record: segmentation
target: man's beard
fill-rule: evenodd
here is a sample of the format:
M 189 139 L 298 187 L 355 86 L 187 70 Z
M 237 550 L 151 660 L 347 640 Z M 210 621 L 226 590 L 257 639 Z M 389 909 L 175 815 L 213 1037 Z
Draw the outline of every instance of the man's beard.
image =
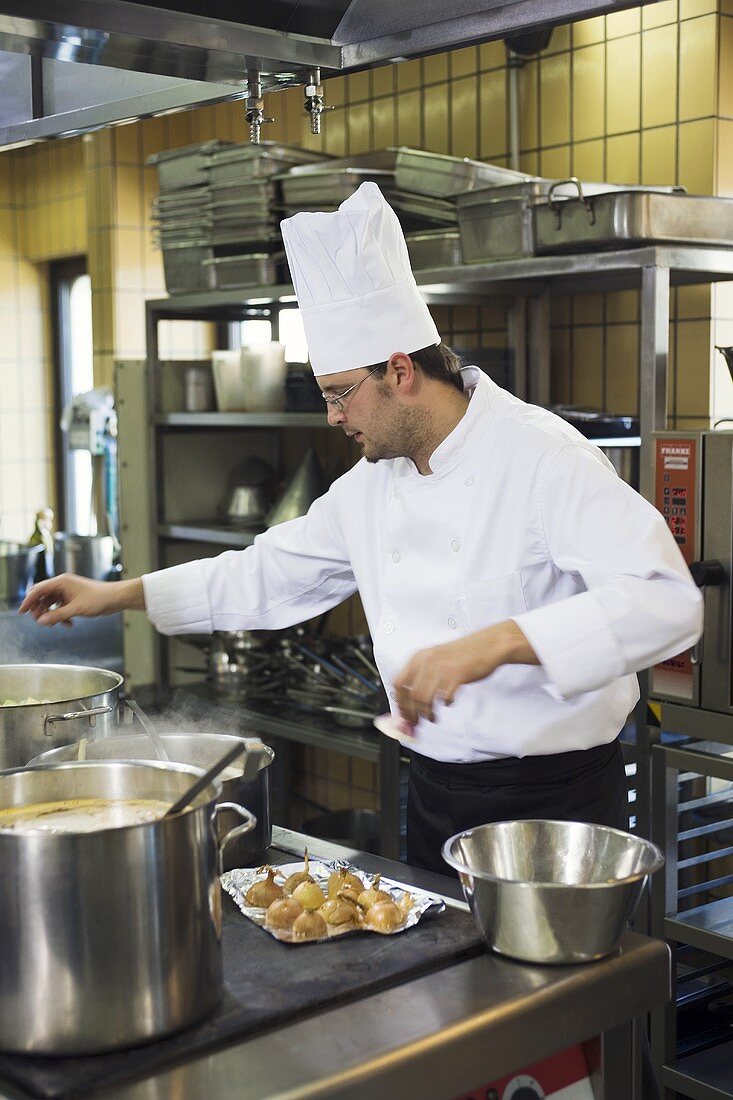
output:
M 420 453 L 425 447 L 429 417 L 424 409 L 404 408 L 394 411 L 387 439 L 362 442 L 362 453 L 367 462 L 374 464 L 379 461 L 413 456 Z

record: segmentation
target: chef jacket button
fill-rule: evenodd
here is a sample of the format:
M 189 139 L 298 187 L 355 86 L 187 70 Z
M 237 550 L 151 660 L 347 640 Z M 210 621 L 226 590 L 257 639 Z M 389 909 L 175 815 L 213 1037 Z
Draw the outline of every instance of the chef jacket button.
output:
M 468 487 L 472 486 L 475 482 L 475 476 L 473 475 L 469 475 L 465 480 L 465 485 Z
M 397 563 L 400 561 L 401 557 L 400 553 L 396 551 L 395 551 L 391 554 L 393 562 Z
M 457 622 L 455 618 L 451 617 L 449 617 L 448 622 L 449 627 L 452 629 L 456 629 L 457 627 Z
M 385 633 L 390 634 L 395 631 L 394 624 L 390 622 L 385 623 L 383 628 Z
M 457 553 L 460 549 L 461 544 L 458 539 L 454 539 L 451 543 L 451 548 L 453 552 Z

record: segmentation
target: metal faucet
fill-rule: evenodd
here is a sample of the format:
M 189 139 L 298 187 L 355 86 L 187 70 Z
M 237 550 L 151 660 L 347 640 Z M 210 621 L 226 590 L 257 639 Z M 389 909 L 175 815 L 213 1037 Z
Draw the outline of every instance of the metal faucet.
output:
M 310 72 L 308 82 L 305 86 L 305 96 L 304 109 L 310 115 L 311 125 L 311 133 L 317 135 L 321 133 L 321 115 L 323 111 L 335 109 L 331 106 L 325 106 L 323 102 L 324 96 L 323 86 L 320 82 L 320 69 L 315 69 Z
M 262 96 L 261 75 L 259 70 L 249 70 L 248 75 L 248 94 L 245 102 L 246 106 L 245 116 L 250 129 L 250 139 L 253 144 L 260 144 L 261 138 L 261 125 L 274 122 L 274 118 L 264 117 L 264 101 Z

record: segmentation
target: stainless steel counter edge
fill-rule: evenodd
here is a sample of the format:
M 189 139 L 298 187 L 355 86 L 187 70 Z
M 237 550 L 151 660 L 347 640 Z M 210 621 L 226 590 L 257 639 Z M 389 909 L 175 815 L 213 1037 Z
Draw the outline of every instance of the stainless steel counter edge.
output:
M 372 1098 L 376 1095 L 418 1100 L 453 1097 L 613 1028 L 663 1002 L 669 996 L 669 950 L 663 942 L 627 932 L 618 953 L 605 961 L 572 967 L 528 966 L 488 953 L 343 1006 L 324 1011 L 131 1084 L 98 1094 L 112 1100 L 192 1100 L 233 1096 L 240 1100 L 304 1100 L 316 1097 Z M 363 855 L 358 864 L 380 866 L 386 874 L 451 896 L 458 888 L 456 881 L 414 871 L 406 866 Z M 296 851 L 304 840 L 315 857 L 343 856 L 346 850 L 276 829 L 275 845 Z M 19 1096 L 9 1090 L 4 1097 Z

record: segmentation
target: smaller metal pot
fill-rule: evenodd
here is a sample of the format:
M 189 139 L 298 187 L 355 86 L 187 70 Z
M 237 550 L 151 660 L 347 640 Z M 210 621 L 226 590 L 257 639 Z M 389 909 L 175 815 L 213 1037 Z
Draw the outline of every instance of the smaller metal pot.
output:
M 10 541 L 0 541 L 0 610 L 11 610 L 17 607 L 22 601 L 29 586 L 33 583 L 39 554 L 43 548 L 39 545 L 30 546 Z
M 29 758 L 58 745 L 68 744 L 90 734 L 96 738 L 110 736 L 118 726 L 117 709 L 123 678 L 113 671 L 79 665 L 20 664 L 16 665 L 0 665 L 0 702 L 10 699 L 20 703 L 30 697 L 41 701 L 36 704 L 0 706 L 0 769 L 24 767 Z
M 262 745 L 265 753 L 255 777 L 247 781 L 242 780 L 242 764 L 238 761 L 221 776 L 222 790 L 217 825 L 220 844 L 237 823 L 236 812 L 223 807 L 223 803 L 240 803 L 248 808 L 256 818 L 256 825 L 249 831 L 231 839 L 222 851 L 223 871 L 238 867 L 257 866 L 263 863 L 272 838 L 270 766 L 275 758 L 274 750 Z M 150 739 L 145 734 L 107 738 L 65 746 L 45 752 L 29 761 L 29 766 L 79 760 L 81 752 L 87 760 L 149 761 L 157 759 L 155 749 Z M 166 733 L 160 736 L 162 743 L 171 761 L 206 770 L 222 757 L 237 740 L 260 747 L 260 742 L 223 734 Z
M 54 566 L 56 574 L 71 573 L 98 580 L 107 580 L 113 570 L 115 549 L 114 539 L 110 536 L 86 536 L 59 532 L 54 539 Z

